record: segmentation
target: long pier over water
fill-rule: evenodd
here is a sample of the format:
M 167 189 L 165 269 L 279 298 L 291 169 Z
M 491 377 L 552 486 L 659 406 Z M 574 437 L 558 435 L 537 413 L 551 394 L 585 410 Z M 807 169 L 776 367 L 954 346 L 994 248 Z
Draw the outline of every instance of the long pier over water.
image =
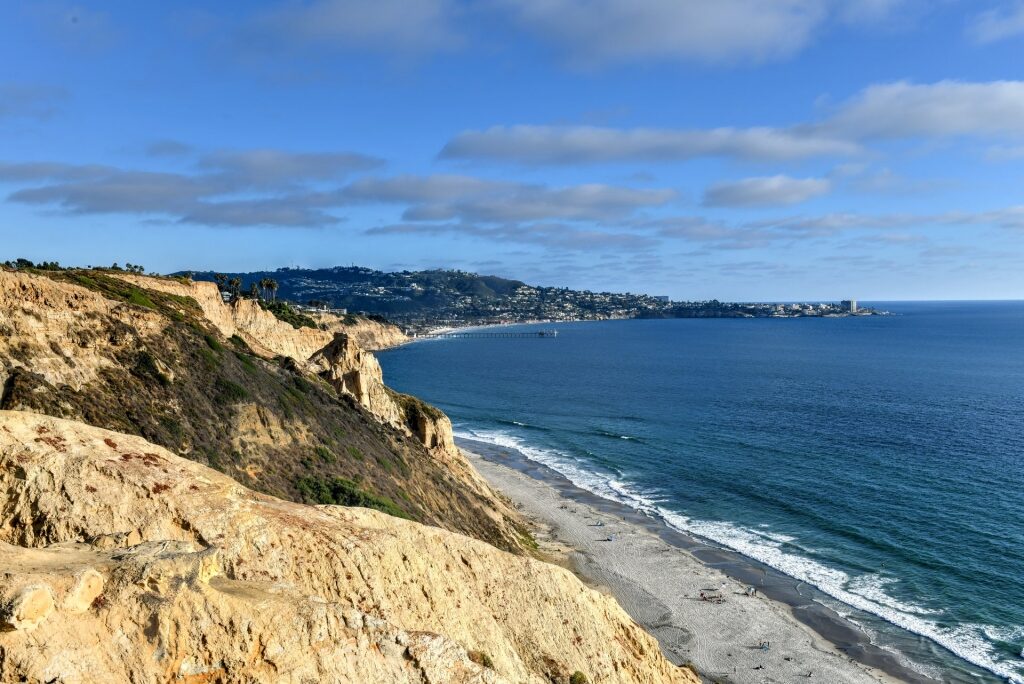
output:
M 518 332 L 512 331 L 468 331 L 464 332 L 456 331 L 417 335 L 416 338 L 531 338 L 555 338 L 558 334 L 558 330 L 551 330 L 529 331 L 522 331 Z

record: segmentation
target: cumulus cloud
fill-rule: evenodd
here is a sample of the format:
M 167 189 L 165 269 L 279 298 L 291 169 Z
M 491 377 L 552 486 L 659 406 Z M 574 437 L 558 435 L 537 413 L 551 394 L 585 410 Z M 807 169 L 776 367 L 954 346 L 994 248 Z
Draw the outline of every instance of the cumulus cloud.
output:
M 530 165 L 589 164 L 620 162 L 656 162 L 681 161 L 701 157 L 722 157 L 741 160 L 783 161 L 817 157 L 848 157 L 865 152 L 867 143 L 895 139 L 942 138 L 959 136 L 1019 138 L 1024 135 L 1024 81 L 965 82 L 948 80 L 930 84 L 899 82 L 871 86 L 831 110 L 825 118 L 784 128 L 766 127 L 697 129 L 643 128 L 620 129 L 590 126 L 513 125 L 465 131 L 452 138 L 441 150 L 440 158 L 504 161 Z
M 993 9 L 980 13 L 968 27 L 968 35 L 978 43 L 986 44 L 1020 36 L 1024 36 L 1024 0 L 1014 0 L 999 8 Z
M 397 54 L 418 54 L 449 50 L 459 45 L 462 39 L 452 23 L 457 6 L 453 0 L 314 0 L 287 3 L 253 17 L 246 29 L 261 42 L 299 48 L 317 47 L 347 51 L 360 50 Z
M 827 15 L 828 3 L 824 0 L 717 0 L 713 2 L 681 2 L 673 0 L 500 0 L 495 4 L 510 13 L 519 25 L 549 41 L 572 63 L 585 66 L 652 60 L 693 60 L 713 62 L 758 62 L 790 56 L 805 47 Z
M 356 171 L 363 171 L 382 166 L 382 160 L 364 155 L 351 153 L 298 153 L 269 149 L 251 149 L 247 150 L 228 150 L 216 151 L 202 156 L 198 162 L 201 168 L 219 172 L 238 184 L 255 187 L 274 187 L 295 181 L 328 180 L 344 176 Z
M 1024 81 L 965 82 L 945 80 L 932 84 L 918 84 L 900 82 L 870 86 L 838 108 L 834 114 L 820 125 L 807 127 L 810 134 L 834 136 L 844 139 L 862 140 L 924 137 L 1024 135 Z
M 577 251 L 596 251 L 608 249 L 637 251 L 656 248 L 658 242 L 654 237 L 635 233 L 593 229 L 553 222 L 527 223 L 513 223 L 498 225 L 482 225 L 460 222 L 441 223 L 404 223 L 370 228 L 364 232 L 368 235 L 390 235 L 435 236 L 444 235 L 467 236 L 498 243 L 514 243 Z
M 353 153 L 308 153 L 258 149 L 221 151 L 199 155 L 193 172 L 176 172 L 127 169 L 103 165 L 77 165 L 54 162 L 0 163 L 0 181 L 28 185 L 11 193 L 8 201 L 45 206 L 54 206 L 74 214 L 120 213 L 165 216 L 180 222 L 233 226 L 321 226 L 339 222 L 324 209 L 342 203 L 317 189 L 318 184 L 339 179 L 353 172 L 378 167 L 381 160 Z
M 357 204 L 396 205 L 407 222 L 455 221 L 488 225 L 564 221 L 601 223 L 630 218 L 645 209 L 661 207 L 677 198 L 676 192 L 668 189 L 640 189 L 597 184 L 550 186 L 449 175 L 361 178 L 340 187 L 330 182 L 353 171 L 376 167 L 378 160 L 350 153 L 312 154 L 265 150 L 247 150 L 201 154 L 192 173 L 127 169 L 98 165 L 74 165 L 50 162 L 0 164 L 0 181 L 24 186 L 9 194 L 8 201 L 59 208 L 73 214 L 123 213 L 165 216 L 180 222 L 232 226 L 261 225 L 287 227 L 328 225 L 342 220 L 329 211 Z
M 639 128 L 621 129 L 587 126 L 519 126 L 496 126 L 486 130 L 463 132 L 446 144 L 439 156 L 450 159 L 494 159 L 529 164 L 577 164 L 628 161 L 680 161 L 699 157 L 718 156 L 749 160 L 791 160 L 812 157 L 856 154 L 860 149 L 856 143 L 807 131 L 799 132 L 775 128 L 722 128 L 703 130 Z
M 548 220 L 607 221 L 629 215 L 643 208 L 661 206 L 675 199 L 676 192 L 664 189 L 637 189 L 596 184 L 557 187 L 535 184 L 483 180 L 464 176 L 437 175 L 433 176 L 400 176 L 391 178 L 358 180 L 340 192 L 342 197 L 353 202 L 372 202 L 407 205 L 403 218 L 410 221 L 443 221 L 456 219 L 468 222 L 515 222 Z
M 714 184 L 705 191 L 703 202 L 704 206 L 723 207 L 759 207 L 791 205 L 801 203 L 828 193 L 831 188 L 831 183 L 828 179 L 816 178 L 794 178 L 782 175 L 767 177 L 758 177 Z

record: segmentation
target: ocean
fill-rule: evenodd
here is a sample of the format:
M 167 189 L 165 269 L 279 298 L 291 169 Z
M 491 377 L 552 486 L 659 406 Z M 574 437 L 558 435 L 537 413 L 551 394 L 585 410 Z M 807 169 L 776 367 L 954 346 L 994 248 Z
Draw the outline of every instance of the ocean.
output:
M 946 682 L 1024 681 L 1024 302 L 891 302 L 869 304 L 895 313 L 886 317 L 772 319 L 701 319 L 610 321 L 518 326 L 514 329 L 558 328 L 556 339 L 454 339 L 422 341 L 379 354 L 388 385 L 431 401 L 449 414 L 458 435 L 513 448 L 561 473 L 577 486 L 664 520 L 677 529 L 739 552 L 816 589 L 820 599 L 918 671 Z

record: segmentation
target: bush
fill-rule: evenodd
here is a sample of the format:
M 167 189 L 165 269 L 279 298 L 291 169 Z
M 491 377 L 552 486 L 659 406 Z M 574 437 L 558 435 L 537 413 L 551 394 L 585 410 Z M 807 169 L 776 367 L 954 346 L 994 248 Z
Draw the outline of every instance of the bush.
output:
M 315 503 L 362 507 L 375 509 L 394 516 L 408 519 L 410 516 L 402 510 L 390 499 L 367 492 L 359 488 L 355 482 L 342 478 L 336 477 L 330 480 L 310 476 L 299 478 L 296 482 L 296 486 L 304 499 Z
M 211 349 L 217 352 L 223 351 L 223 347 L 217 338 L 211 334 L 207 333 L 203 335 L 204 340 L 209 347 Z
M 364 456 L 360 449 L 356 446 L 348 446 L 347 449 L 348 454 L 353 458 L 360 461 L 364 460 Z
M 223 378 L 219 378 L 216 383 L 216 387 L 218 399 L 225 404 L 231 404 L 238 403 L 245 400 L 249 397 L 248 391 L 243 387 L 229 380 Z
M 571 676 L 569 680 L 569 684 L 587 684 L 588 680 L 585 674 L 580 671 L 575 671 Z
M 289 324 L 294 328 L 298 329 L 304 327 L 317 329 L 317 323 L 311 317 L 299 312 L 294 309 L 284 301 L 279 301 L 267 302 L 263 300 L 259 300 L 259 305 L 265 310 L 269 311 L 278 319 Z
M 334 455 L 330 450 L 323 446 L 316 446 L 316 452 L 320 459 L 325 462 L 331 464 L 335 463 L 337 459 Z

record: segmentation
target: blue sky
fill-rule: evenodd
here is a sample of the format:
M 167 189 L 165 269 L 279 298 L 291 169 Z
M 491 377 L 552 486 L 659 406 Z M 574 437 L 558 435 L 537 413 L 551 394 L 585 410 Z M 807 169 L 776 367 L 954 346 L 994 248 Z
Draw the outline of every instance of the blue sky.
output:
M 93 2 L 74 4 L 37 0 L 4 3 L 0 13 L 0 256 L 78 264 L 141 263 L 151 270 L 208 269 L 233 270 L 358 264 L 387 270 L 451 267 L 518 278 L 539 284 L 730 300 L 1024 298 L 1024 0 L 328 0 L 198 3 Z

